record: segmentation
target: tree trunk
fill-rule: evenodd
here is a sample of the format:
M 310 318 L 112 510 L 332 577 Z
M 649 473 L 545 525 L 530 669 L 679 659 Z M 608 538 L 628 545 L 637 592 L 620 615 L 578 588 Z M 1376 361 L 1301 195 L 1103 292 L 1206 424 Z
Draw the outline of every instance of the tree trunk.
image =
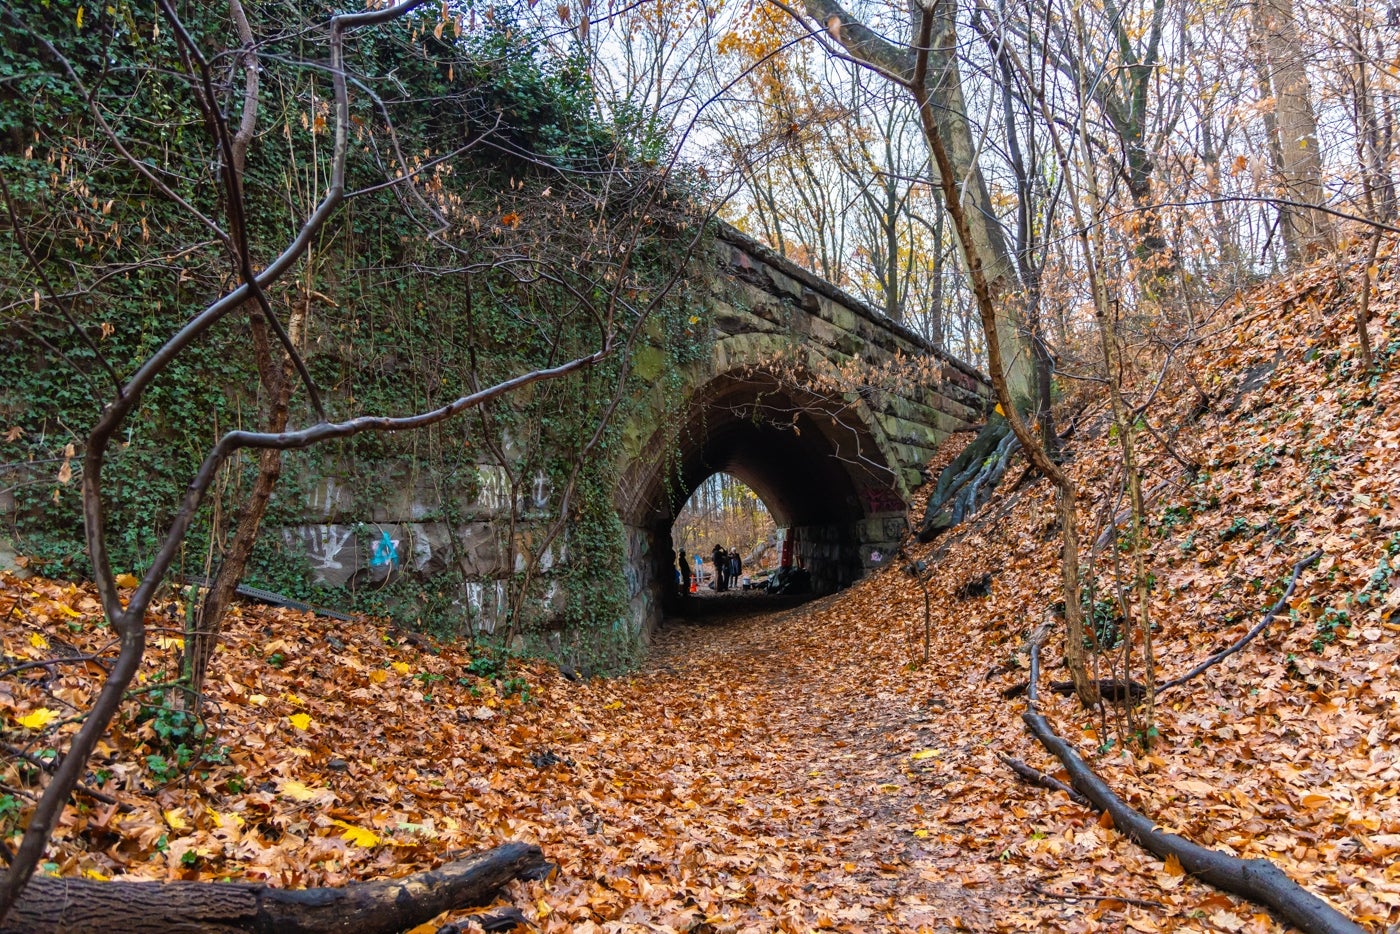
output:
M 1316 119 L 1292 0 L 1257 0 L 1254 9 L 1254 25 L 1262 44 L 1274 101 L 1274 128 L 1281 162 L 1283 195 L 1287 200 L 1320 205 L 1324 200 Z M 1332 230 L 1326 214 L 1305 208 L 1279 207 L 1285 246 L 1290 261 L 1309 260 L 1332 245 Z
M 216 932 L 275 932 L 373 934 L 403 931 L 426 922 L 445 911 L 489 904 L 501 887 L 514 879 L 536 877 L 549 868 L 538 846 L 512 842 L 432 870 L 401 878 L 354 884 L 339 888 L 284 890 L 265 885 L 192 882 L 107 882 L 39 876 L 31 879 L 0 928 L 0 934 L 33 934 L 50 931 L 65 934 L 212 934 Z
M 967 221 L 965 234 L 972 242 L 964 254 L 979 256 L 996 310 L 997 339 L 1002 349 L 1006 380 L 1010 396 L 1019 406 L 1028 407 L 1036 398 L 1033 370 L 1033 354 L 1018 303 L 1006 300 L 1017 284 L 1014 259 L 993 205 L 977 159 L 977 149 L 970 123 L 960 73 L 954 4 L 936 4 L 928 68 L 934 82 L 927 95 L 937 102 L 931 110 L 950 159 Z
M 936 144 L 930 133 L 937 133 L 949 163 L 937 169 L 954 173 L 948 179 L 936 179 L 946 198 L 955 191 L 965 223 L 954 226 L 966 260 L 976 257 L 980 267 L 968 270 L 969 277 L 982 276 L 996 312 L 994 325 L 1004 361 L 1006 383 L 1011 397 L 1023 408 L 1034 399 L 1035 392 L 1031 344 L 1016 306 L 1004 298 L 1016 285 L 1016 268 L 977 160 L 977 148 L 968 116 L 960 74 L 954 6 L 940 3 L 930 13 L 934 18 L 928 42 L 925 75 L 915 77 L 916 57 L 907 46 L 896 46 L 856 20 L 835 0 L 803 0 L 807 14 L 824 25 L 856 61 L 910 89 L 919 108 L 922 128 L 931 148 Z M 916 33 L 922 28 L 923 8 L 914 3 L 910 10 Z
M 261 523 L 282 471 L 282 451 L 274 449 L 264 449 L 258 453 L 259 469 L 253 488 L 241 511 L 236 531 L 195 620 L 193 630 L 187 634 L 182 670 L 188 695 L 179 694 L 173 699 L 178 710 L 186 703 L 197 709 L 208 667 L 218 642 L 224 616 L 232 601 L 258 539 Z M 295 375 L 290 359 L 278 366 L 267 336 L 267 325 L 259 311 L 250 313 L 250 323 L 263 389 L 268 398 L 264 408 L 264 431 L 275 433 L 283 431 L 288 424 L 290 396 Z M 303 305 L 292 313 L 289 324 L 293 340 L 303 331 L 313 298 L 308 294 Z

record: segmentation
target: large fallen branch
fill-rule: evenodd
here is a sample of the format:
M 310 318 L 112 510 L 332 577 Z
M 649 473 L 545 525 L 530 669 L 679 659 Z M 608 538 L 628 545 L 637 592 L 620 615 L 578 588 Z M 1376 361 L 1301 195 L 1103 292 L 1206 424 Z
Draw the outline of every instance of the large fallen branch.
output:
M 489 904 L 503 885 L 517 878 L 536 878 L 549 868 L 539 847 L 521 843 L 508 843 L 432 870 L 401 878 L 348 885 L 342 888 L 286 890 L 255 884 L 219 884 L 199 882 L 105 882 L 37 876 L 31 879 L 18 902 L 0 927 L 0 934 L 47 932 L 88 934 L 176 932 L 180 934 L 225 934 L 229 932 L 273 932 L 383 934 L 402 931 L 426 922 L 445 911 Z
M 1089 800 L 1091 807 L 1108 814 L 1119 831 L 1164 860 L 1173 854 L 1188 873 L 1222 890 L 1264 906 L 1308 934 L 1365 934 L 1364 929 L 1297 884 L 1273 863 L 1262 859 L 1245 860 L 1191 842 L 1182 836 L 1158 830 L 1152 821 L 1122 800 L 1082 760 L 1075 749 L 1056 734 L 1046 718 L 1037 712 L 1037 683 L 1039 671 L 1039 642 L 1032 645 L 1027 711 L 1021 717 L 1040 743 L 1061 762 L 1069 775 L 1071 786 Z
M 1120 679 L 1112 678 L 1105 678 L 1090 682 L 1097 685 L 1100 697 L 1114 702 L 1121 701 L 1129 697 L 1135 702 L 1146 695 L 1146 686 L 1136 681 L 1129 681 L 1126 688 Z M 1012 699 L 1026 693 L 1030 685 L 1030 681 L 1020 682 L 1002 690 L 1001 696 L 1006 699 Z M 1066 696 L 1075 694 L 1075 684 L 1071 681 L 1053 681 L 1049 686 L 1054 693 Z
M 1320 558 L 1324 552 L 1319 550 L 1311 553 L 1294 564 L 1289 581 L 1280 597 L 1254 626 L 1234 643 L 1211 655 L 1182 675 L 1156 686 L 1156 694 L 1178 687 L 1197 677 L 1232 655 L 1241 651 L 1253 640 L 1268 628 L 1294 593 L 1301 572 Z M 1135 702 L 1146 694 L 1146 686 L 1130 680 L 1125 689 L 1124 682 L 1115 678 L 1097 681 L 1100 696 L 1112 701 L 1121 701 L 1128 695 Z M 1003 698 L 1010 699 L 1026 694 L 1032 683 L 1025 680 L 1000 691 Z M 1050 684 L 1050 689 L 1056 693 L 1067 696 L 1074 693 L 1075 685 L 1070 681 L 1057 681 Z
M 1158 694 L 1181 685 L 1198 676 L 1231 655 L 1240 651 L 1271 624 L 1293 594 L 1299 577 L 1302 571 L 1322 557 L 1323 552 L 1317 549 L 1294 564 L 1290 579 L 1283 593 L 1261 620 L 1236 642 L 1222 650 L 1213 654 L 1181 676 L 1166 682 L 1156 688 Z
M 1090 801 L 1073 788 L 1054 777 L 1035 769 L 1020 760 L 1002 753 L 998 753 L 998 759 L 1026 783 L 1053 791 L 1065 792 L 1071 800 L 1080 805 L 1090 806 Z

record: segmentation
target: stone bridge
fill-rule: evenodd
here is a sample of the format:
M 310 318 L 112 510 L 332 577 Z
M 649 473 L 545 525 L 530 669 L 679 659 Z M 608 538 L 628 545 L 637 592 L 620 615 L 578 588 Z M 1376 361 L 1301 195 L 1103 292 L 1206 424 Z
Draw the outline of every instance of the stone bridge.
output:
M 992 394 L 986 377 L 857 299 L 726 225 L 714 242 L 711 296 L 715 341 L 710 359 L 688 373 L 679 415 L 659 394 L 626 431 L 626 465 L 616 502 L 628 536 L 632 623 L 640 634 L 659 619 L 672 595 L 671 528 L 681 507 L 704 479 L 720 471 L 732 474 L 756 491 L 793 544 L 794 562 L 809 569 L 817 592 L 835 591 L 890 560 L 906 526 L 907 503 L 937 445 L 952 432 L 983 421 Z
M 727 226 L 691 272 L 709 288 L 704 314 L 713 322 L 712 351 L 666 391 L 659 382 L 624 430 L 616 507 L 626 531 L 629 616 L 614 623 L 613 636 L 632 645 L 645 638 L 672 598 L 671 529 L 678 511 L 698 486 L 715 472 L 731 473 L 756 491 L 793 544 L 795 561 L 810 571 L 817 592 L 836 590 L 889 560 L 905 529 L 907 502 L 935 448 L 950 432 L 982 421 L 991 393 L 984 377 L 868 306 Z M 304 523 L 277 530 L 286 550 L 304 552 L 313 581 L 334 588 L 378 587 L 388 574 L 408 573 L 424 581 L 454 569 L 464 577 L 464 591 L 451 600 L 463 629 L 492 635 L 510 618 L 534 638 L 523 647 L 580 660 L 568 647 L 564 571 L 570 559 L 567 534 L 536 556 L 528 593 L 516 587 L 534 538 L 552 517 L 556 497 L 542 474 L 515 488 L 502 465 L 477 464 L 469 491 L 421 473 L 406 481 L 401 462 L 365 463 L 343 476 L 317 477 L 304 508 Z M 450 524 L 441 517 L 443 496 L 451 496 L 459 520 Z M 364 505 L 355 489 L 369 486 L 386 492 Z

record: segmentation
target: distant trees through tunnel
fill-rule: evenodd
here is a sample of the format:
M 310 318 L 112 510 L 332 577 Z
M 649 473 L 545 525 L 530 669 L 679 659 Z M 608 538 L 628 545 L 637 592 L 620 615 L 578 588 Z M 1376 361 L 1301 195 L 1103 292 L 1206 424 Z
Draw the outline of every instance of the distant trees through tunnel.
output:
M 775 519 L 759 495 L 740 479 L 728 473 L 717 472 L 701 482 L 679 512 L 672 529 L 673 548 L 686 551 L 693 569 L 695 557 L 701 558 L 707 572 L 710 554 L 716 546 L 740 553 L 745 574 L 753 576 L 776 567 L 779 561 L 778 528 Z

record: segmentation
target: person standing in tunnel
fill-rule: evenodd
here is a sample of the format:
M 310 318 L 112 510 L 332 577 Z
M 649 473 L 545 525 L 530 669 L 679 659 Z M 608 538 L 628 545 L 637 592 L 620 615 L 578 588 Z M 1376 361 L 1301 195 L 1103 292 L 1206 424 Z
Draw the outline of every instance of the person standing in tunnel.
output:
M 727 584 L 728 562 L 728 555 L 725 548 L 717 544 L 712 550 L 712 560 L 715 570 L 715 591 L 720 592 L 726 590 Z
M 742 579 L 742 560 L 739 552 L 737 549 L 729 553 L 729 579 L 732 584 L 738 587 Z
M 681 594 L 684 596 L 690 594 L 692 573 L 689 564 L 686 551 L 682 548 L 679 552 L 678 564 L 680 574 Z

